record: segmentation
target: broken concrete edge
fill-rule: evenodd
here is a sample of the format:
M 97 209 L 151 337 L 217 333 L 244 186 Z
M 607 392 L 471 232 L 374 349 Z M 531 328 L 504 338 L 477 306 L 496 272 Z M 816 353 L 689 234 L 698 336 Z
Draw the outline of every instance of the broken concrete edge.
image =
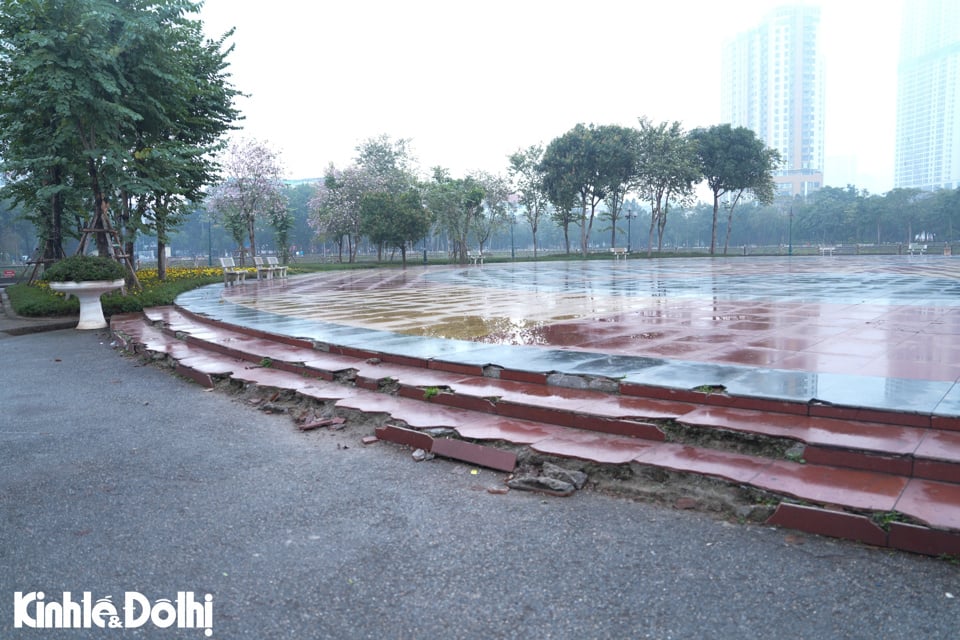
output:
M 497 448 L 452 438 L 436 438 L 421 431 L 391 424 L 387 424 L 375 429 L 376 435 L 379 439 L 420 449 L 442 457 L 453 459 L 504 472 L 512 472 L 516 466 L 516 454 Z
M 953 560 L 960 558 L 960 533 L 935 529 L 912 521 L 903 513 L 860 513 L 834 509 L 829 505 L 800 504 L 790 497 L 742 486 L 751 493 L 766 493 L 766 502 L 753 504 L 748 515 L 735 514 L 721 507 L 717 509 L 698 498 L 674 500 L 674 508 L 686 509 L 693 508 L 736 516 L 741 520 L 858 542 L 874 546 L 901 550 Z M 498 471 L 514 472 L 518 457 L 516 453 L 449 437 L 445 434 L 436 438 L 426 432 L 390 424 L 376 428 L 376 435 L 364 438 L 364 444 L 385 440 L 433 452 L 436 442 L 458 442 L 468 446 L 461 449 L 471 451 L 471 457 L 443 456 L 487 467 L 473 458 L 473 452 L 493 451 L 513 457 L 510 468 L 489 466 Z M 127 353 L 140 357 L 153 364 L 165 364 L 175 372 L 210 389 L 216 388 L 216 382 L 239 383 L 270 394 L 273 399 L 279 390 L 234 379 L 229 375 L 210 375 L 183 367 L 171 354 L 135 348 L 131 351 L 130 345 L 138 346 L 137 342 L 125 336 L 119 343 Z M 505 481 L 506 488 L 522 489 L 557 496 L 571 495 L 576 487 L 562 481 L 553 488 L 554 482 L 538 480 L 551 477 L 543 472 L 528 477 L 522 482 L 509 483 L 522 477 L 518 475 Z M 663 502 L 662 497 L 654 492 L 644 492 L 633 497 Z M 736 484 L 717 477 L 706 477 L 735 489 Z M 758 517 L 756 506 L 767 510 L 767 517 Z M 651 467 L 654 472 L 674 474 L 663 469 Z M 528 453 L 541 458 L 545 455 L 528 449 Z M 448 452 L 458 448 L 444 443 L 440 448 L 449 447 Z M 599 466 L 629 466 L 633 465 L 603 465 L 595 463 Z M 295 390 L 284 390 L 300 396 Z M 584 464 L 591 465 L 590 461 L 580 460 Z M 309 401 L 317 399 L 301 396 Z

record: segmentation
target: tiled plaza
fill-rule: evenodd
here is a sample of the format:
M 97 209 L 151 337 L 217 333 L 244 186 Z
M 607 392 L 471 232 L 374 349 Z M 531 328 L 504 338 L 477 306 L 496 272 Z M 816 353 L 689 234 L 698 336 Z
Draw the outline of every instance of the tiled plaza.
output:
M 723 387 L 729 394 L 953 416 L 960 414 L 960 260 L 941 256 L 719 258 L 509 263 L 462 267 L 422 267 L 351 270 L 249 282 L 235 287 L 212 286 L 182 295 L 177 303 L 198 314 L 266 331 L 328 343 L 451 362 L 507 367 L 520 370 L 604 376 L 628 382 L 674 388 Z

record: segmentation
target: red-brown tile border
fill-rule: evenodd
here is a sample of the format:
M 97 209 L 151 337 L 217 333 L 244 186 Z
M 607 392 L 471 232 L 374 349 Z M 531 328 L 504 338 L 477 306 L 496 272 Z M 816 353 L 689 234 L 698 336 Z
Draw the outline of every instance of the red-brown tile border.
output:
M 814 403 L 810 405 L 809 415 L 813 416 L 867 422 L 874 422 L 904 426 L 929 428 L 931 424 L 931 416 L 927 414 L 920 414 L 879 410 L 874 410 L 855 407 L 846 407 Z
M 519 371 L 519 370 L 502 369 L 500 372 L 500 379 L 505 380 L 546 385 L 549 373 Z
M 429 360 L 427 364 L 429 369 L 447 372 L 450 373 L 481 377 L 484 375 L 483 367 L 476 365 L 468 365 L 449 362 L 436 360 Z
M 912 474 L 914 477 L 956 484 L 960 484 L 960 464 L 956 463 L 926 459 L 915 459 Z
M 427 451 L 431 450 L 433 443 L 433 438 L 428 434 L 422 432 L 393 425 L 384 425 L 375 429 L 375 434 L 379 439 L 420 449 Z
M 806 445 L 803 456 L 807 463 L 841 467 L 886 473 L 905 476 L 910 476 L 913 468 L 913 459 L 909 456 L 888 456 L 870 453 L 859 450 L 830 448 L 816 445 Z
M 950 555 L 960 555 L 960 533 L 954 532 L 937 530 L 911 524 L 896 522 L 891 522 L 890 527 L 888 545 L 893 548 L 931 556 Z
M 383 362 L 425 369 L 428 368 L 428 360 L 416 357 L 393 354 L 380 353 L 373 356 L 380 358 Z
M 953 431 L 960 431 L 960 416 L 942 416 L 934 415 L 931 419 L 931 425 L 934 429 Z
M 779 526 L 809 533 L 862 542 L 871 545 L 885 547 L 888 543 L 888 534 L 865 516 L 856 514 L 785 502 L 781 502 L 765 524 Z
M 211 375 L 178 363 L 175 369 L 176 373 L 189 379 L 197 383 L 206 388 L 213 388 L 214 384 Z
M 487 446 L 456 439 L 444 438 L 435 438 L 432 443 L 431 451 L 437 455 L 462 461 L 501 471 L 511 472 L 515 469 L 517 457 L 515 453 Z

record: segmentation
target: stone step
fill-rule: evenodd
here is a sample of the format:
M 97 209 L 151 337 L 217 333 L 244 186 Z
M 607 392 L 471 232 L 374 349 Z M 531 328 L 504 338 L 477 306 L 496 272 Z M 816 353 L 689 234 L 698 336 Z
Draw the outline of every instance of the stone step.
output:
M 585 460 L 606 465 L 628 465 L 712 478 L 784 498 L 770 522 L 807 531 L 848 538 L 930 554 L 960 553 L 960 487 L 952 477 L 956 442 L 953 433 L 861 423 L 844 432 L 847 421 L 755 412 L 731 408 L 699 407 L 685 403 L 619 397 L 592 391 L 549 387 L 442 372 L 368 360 L 361 361 L 201 322 L 170 309 L 150 310 L 146 317 L 165 326 L 163 330 L 136 316 L 115 316 L 110 326 L 125 348 L 165 355 L 178 360 L 177 371 L 211 387 L 216 377 L 228 377 L 249 384 L 289 391 L 336 405 L 341 410 L 384 415 L 384 419 L 418 430 L 451 429 L 467 440 L 510 442 L 547 455 Z M 589 428 L 604 421 L 621 424 L 636 412 L 646 419 L 678 420 L 693 426 L 788 438 L 801 434 L 812 448 L 849 450 L 858 446 L 865 456 L 884 451 L 884 441 L 894 442 L 890 457 L 915 457 L 910 470 L 937 476 L 932 478 L 887 470 L 853 469 L 807 459 L 805 463 L 663 441 L 661 430 L 651 432 L 648 437 Z M 469 461 L 489 459 L 480 451 L 459 445 L 446 448 L 447 452 L 469 451 Z M 398 382 L 395 388 L 383 387 L 384 374 Z M 844 447 L 828 445 L 834 433 Z M 334 381 L 336 377 L 359 384 L 349 385 Z M 437 391 L 425 395 L 424 389 L 437 385 Z M 472 399 L 457 407 L 459 397 Z

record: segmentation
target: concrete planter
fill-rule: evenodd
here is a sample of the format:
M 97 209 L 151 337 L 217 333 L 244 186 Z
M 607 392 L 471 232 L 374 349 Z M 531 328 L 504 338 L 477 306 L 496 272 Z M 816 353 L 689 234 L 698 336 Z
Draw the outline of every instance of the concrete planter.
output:
M 124 279 L 111 280 L 74 282 L 50 282 L 50 288 L 55 291 L 64 293 L 68 299 L 72 295 L 78 299 L 80 304 L 80 314 L 77 329 L 83 330 L 104 328 L 108 326 L 103 314 L 100 298 L 104 293 L 121 288 L 125 283 Z

